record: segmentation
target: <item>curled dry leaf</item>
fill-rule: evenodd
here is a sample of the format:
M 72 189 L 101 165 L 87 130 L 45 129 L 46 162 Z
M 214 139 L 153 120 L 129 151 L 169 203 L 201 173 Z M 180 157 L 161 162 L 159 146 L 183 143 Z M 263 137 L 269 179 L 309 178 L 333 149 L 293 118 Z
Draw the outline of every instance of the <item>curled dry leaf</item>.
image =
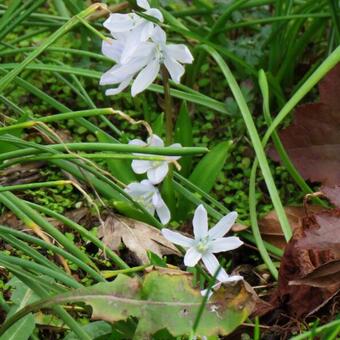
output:
M 339 275 L 338 271 L 339 267 L 334 261 L 340 260 L 340 210 L 329 210 L 310 215 L 304 218 L 301 227 L 296 228 L 293 237 L 287 245 L 281 263 L 279 273 L 279 286 L 276 297 L 281 307 L 285 308 L 287 312 L 295 317 L 299 317 L 311 314 L 317 310 L 333 297 L 340 290 L 340 282 L 334 283 L 333 279 L 327 280 L 330 276 L 334 277 Z M 319 279 L 322 284 L 316 284 Z
M 147 252 L 149 250 L 161 257 L 164 255 L 169 255 L 171 254 L 180 255 L 180 253 L 174 245 L 165 239 L 159 230 L 145 223 L 132 219 L 118 215 L 109 214 L 103 225 L 99 229 L 98 237 L 102 238 L 103 243 L 115 251 L 119 251 L 122 242 L 132 252 L 133 252 L 136 258 L 141 264 L 145 264 L 149 263 Z
M 326 186 L 340 185 L 340 103 L 339 99 L 340 93 L 340 63 L 332 69 L 320 83 L 319 87 L 320 97 L 320 102 L 298 106 L 293 115 L 293 123 L 287 128 L 280 132 L 280 137 L 285 148 L 290 158 L 301 174 L 304 178 L 316 182 L 320 182 Z M 273 148 L 269 151 L 269 155 L 275 160 L 279 160 L 278 155 Z
M 260 220 L 259 223 L 260 231 L 263 239 L 279 248 L 284 249 L 287 243 L 286 243 L 277 215 L 275 211 L 271 211 Z M 302 207 L 291 206 L 287 206 L 285 209 L 286 214 L 291 227 L 292 227 L 293 232 L 298 228 L 302 228 L 302 221 L 305 216 L 305 209 Z M 313 213 L 321 211 L 323 209 L 319 206 L 313 205 L 308 205 L 308 213 Z
M 320 190 L 328 199 L 335 207 L 340 208 L 340 185 L 337 185 L 333 186 L 322 186 L 320 189 Z

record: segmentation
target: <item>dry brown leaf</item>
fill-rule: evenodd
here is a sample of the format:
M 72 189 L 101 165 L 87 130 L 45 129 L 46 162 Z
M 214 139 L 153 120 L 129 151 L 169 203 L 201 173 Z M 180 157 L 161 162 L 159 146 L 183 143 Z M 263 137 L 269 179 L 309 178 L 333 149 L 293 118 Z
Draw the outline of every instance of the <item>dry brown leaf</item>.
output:
M 180 255 L 180 253 L 174 245 L 165 239 L 159 230 L 145 223 L 118 215 L 114 215 L 110 214 L 106 219 L 103 226 L 100 227 L 98 236 L 102 239 L 103 243 L 114 251 L 118 251 L 122 242 L 129 250 L 135 254 L 136 258 L 140 263 L 145 264 L 149 263 L 147 252 L 149 250 L 161 257 L 164 255 L 169 255 L 171 254 Z
M 259 226 L 261 235 L 264 240 L 270 243 L 279 248 L 284 249 L 287 243 L 286 243 L 277 215 L 275 211 L 271 211 L 259 221 Z M 293 231 L 302 226 L 302 220 L 305 215 L 305 209 L 302 207 L 290 206 L 286 206 L 285 210 L 288 220 Z M 314 212 L 314 213 L 322 210 L 322 208 L 318 206 L 309 205 L 308 208 L 308 213 Z
M 287 128 L 280 132 L 280 138 L 290 158 L 301 174 L 304 178 L 314 182 L 320 182 L 326 186 L 340 185 L 340 103 L 339 99 L 340 93 L 340 63 L 321 80 L 319 85 L 320 101 L 315 103 L 298 106 L 293 114 L 293 123 Z M 277 153 L 273 148 L 269 151 L 269 155 L 275 160 L 280 160 Z
M 329 200 L 332 204 L 338 208 L 340 208 L 340 186 L 338 185 L 336 185 L 331 187 L 327 186 L 322 186 L 320 189 L 320 190 Z
M 313 271 L 300 279 L 290 281 L 289 284 L 292 285 L 306 285 L 316 287 L 328 287 L 334 285 L 340 289 L 340 259 L 328 262 L 318 267 Z
M 311 275 L 315 282 L 318 274 L 320 275 L 324 273 L 324 266 L 332 261 L 340 259 L 340 210 L 329 210 L 310 215 L 304 218 L 301 226 L 295 229 L 293 237 L 287 245 L 281 263 L 279 273 L 279 286 L 276 297 L 279 301 L 280 306 L 286 309 L 287 313 L 296 317 L 306 316 L 316 311 L 334 296 L 340 289 L 339 283 L 336 285 L 329 281 L 329 285 L 325 286 L 307 285 L 307 282 L 301 284 L 291 285 L 290 283 L 305 279 Z

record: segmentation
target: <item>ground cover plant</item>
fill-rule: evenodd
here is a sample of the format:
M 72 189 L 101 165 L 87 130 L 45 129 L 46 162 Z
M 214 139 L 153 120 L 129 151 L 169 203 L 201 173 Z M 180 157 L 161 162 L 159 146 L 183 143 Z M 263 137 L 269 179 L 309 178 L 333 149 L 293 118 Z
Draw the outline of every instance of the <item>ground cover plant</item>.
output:
M 340 8 L 337 0 L 192 0 L 144 0 L 91 2 L 82 0 L 2 0 L 0 4 L 0 226 L 1 319 L 0 339 L 338 339 L 340 332 L 339 306 L 340 272 L 340 180 L 339 176 Z

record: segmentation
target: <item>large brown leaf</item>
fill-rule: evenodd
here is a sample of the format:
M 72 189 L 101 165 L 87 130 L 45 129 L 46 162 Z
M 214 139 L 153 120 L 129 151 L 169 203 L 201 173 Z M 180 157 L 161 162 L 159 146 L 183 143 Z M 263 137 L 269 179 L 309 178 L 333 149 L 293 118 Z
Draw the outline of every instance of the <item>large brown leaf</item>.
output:
M 274 209 L 263 217 L 259 222 L 260 232 L 263 239 L 279 248 L 284 249 L 287 244 L 277 215 Z M 293 231 L 302 226 L 302 221 L 305 216 L 305 211 L 304 207 L 292 206 L 285 207 L 285 212 L 292 230 Z M 309 212 L 317 212 L 323 209 L 319 206 L 315 205 L 311 205 L 307 207 Z
M 287 312 L 295 317 L 299 317 L 307 315 L 316 311 L 322 306 L 338 292 L 340 288 L 340 281 L 336 282 L 331 278 L 339 275 L 339 267 L 334 261 L 340 260 L 340 211 L 336 210 L 328 210 L 304 217 L 301 227 L 295 230 L 293 237 L 287 245 L 281 263 L 279 273 L 279 285 L 277 296 L 280 305 L 285 308 Z
M 136 257 L 137 261 L 144 264 L 149 263 L 147 252 L 149 250 L 161 257 L 165 255 L 173 254 L 180 255 L 180 254 L 176 247 L 170 242 L 166 240 L 159 230 L 145 223 L 118 215 L 114 215 L 110 214 L 106 219 L 103 226 L 100 227 L 98 236 L 102 238 L 104 244 L 113 250 L 118 251 L 122 242 L 129 250 L 133 252 Z
M 319 83 L 320 100 L 316 103 L 302 105 L 297 108 L 293 115 L 293 123 L 287 128 L 280 132 L 280 137 L 289 156 L 301 174 L 304 178 L 316 182 L 320 182 L 325 185 L 329 186 L 340 184 L 340 97 L 340 63 Z M 272 149 L 268 152 L 273 159 L 279 160 L 277 153 Z

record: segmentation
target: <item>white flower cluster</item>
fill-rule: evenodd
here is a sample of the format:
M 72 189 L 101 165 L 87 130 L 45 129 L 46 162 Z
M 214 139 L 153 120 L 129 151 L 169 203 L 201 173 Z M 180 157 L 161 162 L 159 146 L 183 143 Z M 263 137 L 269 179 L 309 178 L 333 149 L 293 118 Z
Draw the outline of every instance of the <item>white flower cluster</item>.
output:
M 136 174 L 147 174 L 147 179 L 140 182 L 133 182 L 128 185 L 125 190 L 133 199 L 145 207 L 148 212 L 153 215 L 156 212 L 162 224 L 167 224 L 170 220 L 171 215 L 169 210 L 161 196 L 159 190 L 155 185 L 160 184 L 166 176 L 169 170 L 169 163 L 173 162 L 179 159 L 181 157 L 173 156 L 169 156 L 164 160 L 160 161 L 138 160 L 133 160 L 131 165 L 133 170 Z M 129 145 L 164 147 L 164 143 L 161 138 L 154 134 L 148 138 L 146 143 L 138 139 L 130 140 Z M 176 143 L 171 145 L 170 147 L 180 148 L 181 144 Z
M 217 274 L 216 279 L 219 282 L 212 287 L 213 290 L 219 287 L 224 282 L 229 282 L 241 280 L 243 276 L 229 276 L 219 262 L 214 253 L 229 251 L 233 250 L 241 246 L 243 243 L 239 238 L 234 236 L 230 237 L 222 237 L 231 229 L 237 218 L 237 212 L 232 212 L 222 218 L 215 226 L 208 230 L 208 219 L 207 212 L 203 205 L 199 205 L 196 209 L 194 214 L 193 223 L 194 239 L 190 238 L 166 228 L 161 229 L 163 236 L 173 243 L 182 246 L 186 251 L 184 259 L 184 263 L 186 266 L 193 267 L 201 260 L 210 274 L 213 276 Z M 205 295 L 207 291 L 203 290 L 201 295 Z
M 113 38 L 103 42 L 102 49 L 103 54 L 114 61 L 115 65 L 109 70 L 103 74 L 100 80 L 100 85 L 114 85 L 116 87 L 106 90 L 106 95 L 114 95 L 123 91 L 133 81 L 131 89 L 132 97 L 148 88 L 156 78 L 162 64 L 166 67 L 173 81 L 179 83 L 181 78 L 184 73 L 184 68 L 182 64 L 192 64 L 193 58 L 188 48 L 182 44 L 167 44 L 166 34 L 160 26 L 134 13 L 123 14 L 113 13 L 104 23 L 104 27 L 109 30 Z M 147 0 L 137 0 L 137 5 L 145 10 L 144 14 L 163 22 L 163 15 L 157 8 L 151 8 Z

